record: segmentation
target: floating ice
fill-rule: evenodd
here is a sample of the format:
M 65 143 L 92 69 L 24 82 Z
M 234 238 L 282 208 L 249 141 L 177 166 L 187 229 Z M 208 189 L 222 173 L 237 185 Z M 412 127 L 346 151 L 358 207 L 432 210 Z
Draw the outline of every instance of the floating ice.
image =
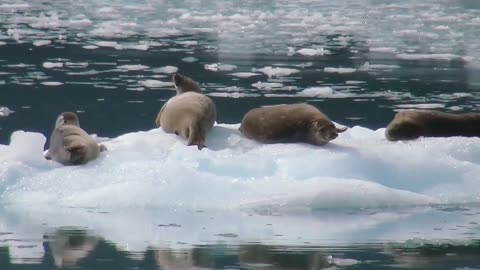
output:
M 170 74 L 174 73 L 178 71 L 178 68 L 174 66 L 164 66 L 166 67 L 162 67 L 153 69 L 153 72 L 156 72 L 161 73 Z
M 396 53 L 397 49 L 393 47 L 371 47 L 373 48 L 369 48 L 369 51 L 373 52 L 390 53 Z
M 0 117 L 8 117 L 10 114 L 15 112 L 16 111 L 10 110 L 8 107 L 2 106 L 0 108 Z
M 193 41 L 176 41 L 177 44 L 179 44 L 187 46 L 193 46 L 198 44 L 198 41 L 191 40 Z
M 252 86 L 258 89 L 269 89 L 282 87 L 285 86 L 281 83 L 267 82 L 258 82 L 253 84 L 252 85 Z
M 449 61 L 463 59 L 462 57 L 454 54 L 416 54 L 413 53 L 409 54 L 397 54 L 397 58 L 407 60 L 440 60 Z
M 261 72 L 265 74 L 269 77 L 275 77 L 288 76 L 295 73 L 299 72 L 299 70 L 297 69 L 288 68 L 276 67 L 272 68 L 271 66 L 266 66 L 266 67 L 258 69 L 254 68 L 252 68 L 252 72 L 256 72 L 257 71 Z
M 54 68 L 62 68 L 64 64 L 61 62 L 44 62 L 43 65 L 44 68 L 49 68 L 47 69 Z
M 229 64 L 215 63 L 211 64 L 205 64 L 204 67 L 206 70 L 217 71 L 229 71 L 233 70 L 237 68 L 237 66 Z
M 72 62 L 67 62 L 64 64 L 68 67 L 73 68 L 85 68 L 89 66 L 88 62 L 76 62 L 78 63 Z
M 126 134 L 105 142 L 109 151 L 102 153 L 99 159 L 82 167 L 64 167 L 41 158 L 45 139 L 40 133 L 22 133 L 20 141 L 15 133 L 10 146 L 0 145 L 0 175 L 3 179 L 0 190 L 4 203 L 47 203 L 53 205 L 122 207 L 131 206 L 143 206 L 229 209 L 238 207 L 252 209 L 305 209 L 365 207 L 388 207 L 442 203 L 479 202 L 478 182 L 474 176 L 480 174 L 480 138 L 433 138 L 404 142 L 389 142 L 384 139 L 383 129 L 375 131 L 360 127 L 351 128 L 323 148 L 304 144 L 281 144 L 263 145 L 244 138 L 237 129 L 239 125 L 216 125 L 207 138 L 207 149 L 199 151 L 194 147 L 186 146 L 185 141 L 174 134 L 167 134 L 160 129 Z
M 49 40 L 36 40 L 38 41 L 35 41 L 34 40 L 33 45 L 38 46 L 43 46 L 51 44 L 51 41 Z
M 231 73 L 230 75 L 237 77 L 244 78 L 248 78 L 253 76 L 257 76 L 261 74 L 249 72 L 237 72 L 235 73 Z
M 324 72 L 333 73 L 338 73 L 342 74 L 347 73 L 352 73 L 356 71 L 356 69 L 354 68 L 339 68 L 329 67 L 325 67 L 324 70 Z
M 148 66 L 143 65 L 139 64 L 135 64 L 137 65 L 122 65 L 117 67 L 120 69 L 134 71 L 142 70 L 147 69 L 150 67 Z
M 327 53 L 328 51 L 323 48 L 319 48 L 314 49 L 310 48 L 303 48 L 299 50 L 296 52 L 303 55 L 312 56 L 323 55 Z
M 300 96 L 313 97 L 328 97 L 333 95 L 334 94 L 334 90 L 332 88 L 328 87 L 312 87 L 304 90 L 299 93 Z
M 86 45 L 81 47 L 83 47 L 83 48 L 91 50 L 99 48 L 99 46 L 91 45 Z
M 8 44 L 6 42 L 2 41 L 0 41 L 0 46 Z
M 64 84 L 61 82 L 52 81 L 48 81 L 46 82 L 41 82 L 42 85 L 51 86 L 59 86 Z
M 172 82 L 166 82 L 157 80 L 153 80 L 152 79 L 148 80 L 138 81 L 140 82 L 138 83 L 146 87 L 151 88 L 156 88 L 169 87 L 174 86 Z
M 395 65 L 377 64 L 370 64 L 368 61 L 357 70 L 363 71 L 380 70 L 387 70 L 400 68 L 400 66 L 399 65 Z
M 145 51 L 149 49 L 151 47 L 147 44 L 134 44 L 132 45 L 123 45 L 124 50 L 125 49 L 140 50 Z
M 181 59 L 183 61 L 188 63 L 192 63 L 198 61 L 198 59 L 194 57 L 185 57 Z
M 403 104 L 395 105 L 395 107 L 402 108 L 410 108 L 427 109 L 432 109 L 445 108 L 445 104 L 433 103 L 429 103 L 427 104 Z
M 122 47 L 118 42 L 114 41 L 99 41 L 95 43 L 97 46 L 102 47 L 110 47 L 112 48 L 121 49 Z

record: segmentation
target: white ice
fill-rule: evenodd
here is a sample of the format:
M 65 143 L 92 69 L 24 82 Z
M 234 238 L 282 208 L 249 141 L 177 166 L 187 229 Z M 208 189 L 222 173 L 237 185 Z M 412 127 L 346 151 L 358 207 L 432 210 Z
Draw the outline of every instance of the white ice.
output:
M 124 70 L 135 71 L 148 69 L 149 67 L 145 65 L 139 64 L 136 64 L 132 65 L 121 65 L 116 68 L 118 68 Z
M 146 87 L 150 88 L 154 88 L 169 87 L 173 86 L 173 83 L 171 82 L 160 81 L 158 80 L 149 79 L 147 80 L 138 81 L 140 82 L 138 83 Z
M 3 106 L 1 106 L 0 109 L 0 117 L 8 117 L 10 114 L 16 112 L 12 110 L 7 107 Z
M 37 40 L 32 43 L 36 46 L 43 46 L 51 44 L 51 41 L 49 40 Z
M 176 72 L 178 71 L 178 67 L 172 66 L 166 66 L 162 67 L 153 69 L 153 72 L 163 73 L 167 74 L 171 74 Z
M 339 68 L 329 67 L 325 67 L 324 70 L 324 72 L 331 73 L 338 73 L 342 74 L 347 73 L 352 73 L 356 71 L 356 69 L 354 68 Z
M 217 71 L 231 71 L 237 68 L 237 66 L 235 65 L 219 63 L 215 63 L 211 64 L 205 64 L 204 67 L 206 70 Z
M 61 82 L 51 81 L 47 81 L 45 82 L 41 82 L 42 85 L 51 86 L 59 86 L 64 84 Z
M 43 65 L 44 68 L 49 68 L 47 69 L 54 68 L 61 68 L 63 67 L 63 63 L 61 62 L 44 62 Z
M 105 142 L 109 151 L 102 154 L 99 160 L 82 167 L 64 167 L 50 161 L 43 160 L 41 154 L 45 137 L 36 133 L 15 133 L 9 146 L 4 145 L 0 147 L 1 176 L 4 187 L 1 196 L 7 202 L 47 203 L 57 205 L 125 207 L 130 206 L 180 206 L 196 208 L 231 208 L 270 205 L 305 209 L 351 207 L 381 207 L 443 203 L 478 202 L 479 194 L 475 176 L 480 172 L 478 138 L 423 139 L 407 142 L 389 142 L 385 140 L 382 129 L 375 131 L 360 127 L 353 127 L 324 148 L 301 144 L 285 144 L 263 145 L 245 138 L 237 131 L 238 125 L 217 125 L 209 135 L 207 142 L 208 149 L 199 151 L 194 147 L 185 147 L 185 141 L 174 135 L 164 133 L 161 129 L 126 134 Z
M 280 67 L 276 67 L 266 66 L 266 67 L 258 69 L 254 68 L 252 68 L 252 72 L 261 72 L 265 74 L 269 77 L 275 77 L 288 76 L 295 73 L 298 73 L 299 71 L 298 69 L 286 68 Z

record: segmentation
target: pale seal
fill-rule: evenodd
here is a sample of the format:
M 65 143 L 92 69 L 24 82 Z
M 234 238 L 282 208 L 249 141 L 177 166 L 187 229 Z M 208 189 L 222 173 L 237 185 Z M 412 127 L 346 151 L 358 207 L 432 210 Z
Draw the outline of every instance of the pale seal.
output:
M 280 105 L 262 107 L 253 109 L 246 113 L 242 120 L 239 130 L 248 138 L 264 143 L 306 143 L 316 145 L 323 145 L 336 138 L 339 133 L 343 132 L 348 128 L 337 128 L 326 115 L 319 111 L 316 107 L 303 103 L 298 104 Z
M 466 113 L 456 114 L 430 110 L 405 110 L 397 113 L 392 121 L 390 122 L 385 131 L 386 138 L 391 141 L 404 140 L 412 140 L 421 137 L 450 137 L 455 136 L 472 137 L 476 137 L 480 136 L 480 113 Z
M 45 156 L 46 159 L 50 159 L 65 165 L 79 165 L 84 164 L 97 158 L 100 152 L 105 151 L 106 147 L 102 145 L 98 145 L 96 141 L 80 127 L 78 118 L 76 114 L 72 112 L 64 112 L 59 115 L 56 121 L 55 127 L 51 134 L 49 144 L 49 148 Z
M 176 87 L 177 95 L 169 99 L 162 107 L 156 118 L 156 126 L 161 128 L 168 133 L 174 133 L 187 139 L 187 145 L 196 145 L 200 150 L 205 146 L 206 134 L 213 126 L 216 120 L 216 108 L 214 103 L 208 96 L 204 95 L 196 82 L 185 76 L 177 73 L 173 75 L 173 81 Z

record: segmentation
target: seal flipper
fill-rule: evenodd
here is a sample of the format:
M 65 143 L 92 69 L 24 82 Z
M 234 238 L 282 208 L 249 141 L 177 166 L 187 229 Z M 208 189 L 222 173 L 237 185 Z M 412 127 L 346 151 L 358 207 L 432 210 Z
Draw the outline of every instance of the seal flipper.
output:
M 52 158 L 49 150 L 46 150 L 48 151 L 44 154 L 44 158 L 48 160 L 52 160 Z
M 205 131 L 204 133 L 202 129 L 201 131 L 199 127 L 195 128 L 189 128 L 188 141 L 187 146 L 196 145 L 197 145 L 198 149 L 199 150 L 200 150 L 206 147 L 205 142 Z
M 86 163 L 86 157 L 87 147 L 83 144 L 76 142 L 69 145 L 70 146 L 65 146 L 65 148 L 70 155 L 70 156 L 69 160 L 71 164 L 76 165 L 80 165 Z
M 102 144 L 101 144 L 99 145 L 98 145 L 100 153 L 101 152 L 103 152 L 108 150 L 106 146 Z

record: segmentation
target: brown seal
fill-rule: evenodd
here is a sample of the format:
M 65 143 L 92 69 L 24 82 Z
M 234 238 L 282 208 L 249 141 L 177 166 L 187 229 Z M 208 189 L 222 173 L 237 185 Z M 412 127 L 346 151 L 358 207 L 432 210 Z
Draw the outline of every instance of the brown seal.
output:
M 196 82 L 187 77 L 177 73 L 173 75 L 173 81 L 177 91 L 177 95 L 169 99 L 162 107 L 156 118 L 156 123 L 157 127 L 161 127 L 166 133 L 174 133 L 187 139 L 187 145 L 196 145 L 200 150 L 205 146 L 206 134 L 213 126 L 216 120 L 216 108 L 214 103 L 208 96 L 204 95 Z
M 468 113 L 456 114 L 430 110 L 406 110 L 396 113 L 394 118 L 387 127 L 385 131 L 386 138 L 391 141 L 404 140 L 412 140 L 421 137 L 445 137 L 460 136 L 469 137 L 480 136 L 480 113 Z
M 55 127 L 51 134 L 49 144 L 49 148 L 45 156 L 46 159 L 53 160 L 65 165 L 79 165 L 84 164 L 97 158 L 100 152 L 105 151 L 106 147 L 102 145 L 98 145 L 96 141 L 80 127 L 78 118 L 76 114 L 72 112 L 64 112 L 59 115 L 56 121 Z
M 239 130 L 248 138 L 264 143 L 307 143 L 315 145 L 323 145 L 336 138 L 339 133 L 343 132 L 348 128 L 337 128 L 329 119 L 326 115 L 321 112 L 315 107 L 304 103 L 299 104 L 279 105 L 257 108 L 250 110 L 243 118 Z

